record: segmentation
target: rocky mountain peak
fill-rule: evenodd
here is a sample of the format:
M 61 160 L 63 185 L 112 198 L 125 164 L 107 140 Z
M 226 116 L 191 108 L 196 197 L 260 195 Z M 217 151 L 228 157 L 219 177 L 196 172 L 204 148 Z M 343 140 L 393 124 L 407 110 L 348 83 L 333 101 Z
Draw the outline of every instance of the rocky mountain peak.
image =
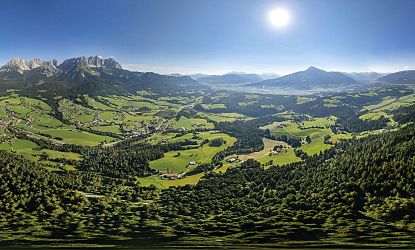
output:
M 65 60 L 59 67 L 63 70 L 71 70 L 82 67 L 91 68 L 99 67 L 106 68 L 118 69 L 122 69 L 121 65 L 112 58 L 105 58 L 98 56 L 92 56 L 88 57 L 82 56 L 83 57 L 72 58 Z
M 325 71 L 313 66 L 311 66 L 305 71 L 312 72 L 325 72 Z
M 27 61 L 22 58 L 13 58 L 0 69 L 3 71 L 7 71 L 5 72 L 14 71 L 19 71 L 17 72 L 22 73 L 25 71 L 30 70 L 29 66 Z
M 34 59 L 30 61 L 28 61 L 22 58 L 13 58 L 7 63 L 2 67 L 0 69 L 1 72 L 17 72 L 21 74 L 22 74 L 27 71 L 34 70 L 38 71 L 38 72 L 47 76 L 49 76 L 53 75 L 53 73 L 57 71 L 57 67 L 58 63 L 57 60 L 47 61 L 42 61 L 41 59 L 37 58 Z

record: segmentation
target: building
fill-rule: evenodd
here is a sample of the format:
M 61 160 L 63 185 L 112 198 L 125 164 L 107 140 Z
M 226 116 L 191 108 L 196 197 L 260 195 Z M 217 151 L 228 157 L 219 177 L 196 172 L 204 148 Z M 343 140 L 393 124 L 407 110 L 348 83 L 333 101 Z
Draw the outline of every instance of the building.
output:
M 178 175 L 174 173 L 168 173 L 161 175 L 161 179 L 170 180 L 174 180 L 178 178 Z
M 236 158 L 230 158 L 226 160 L 227 162 L 232 163 L 236 161 Z

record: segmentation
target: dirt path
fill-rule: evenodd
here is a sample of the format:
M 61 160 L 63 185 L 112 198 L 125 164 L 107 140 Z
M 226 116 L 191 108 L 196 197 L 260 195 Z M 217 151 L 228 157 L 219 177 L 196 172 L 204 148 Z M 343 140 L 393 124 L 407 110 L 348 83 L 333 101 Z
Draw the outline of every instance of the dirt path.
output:
M 287 146 L 289 145 L 284 142 L 272 140 L 267 139 L 263 138 L 264 145 L 264 149 L 258 152 L 254 152 L 249 154 L 241 155 L 239 155 L 239 159 L 243 160 L 252 159 L 256 159 L 266 155 L 273 149 L 275 145 L 283 145 L 289 147 Z

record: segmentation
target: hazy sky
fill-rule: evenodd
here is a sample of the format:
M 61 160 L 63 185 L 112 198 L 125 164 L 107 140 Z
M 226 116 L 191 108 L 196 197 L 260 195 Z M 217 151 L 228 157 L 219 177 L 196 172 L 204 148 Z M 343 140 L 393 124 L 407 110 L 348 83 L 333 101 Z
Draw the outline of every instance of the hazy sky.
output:
M 193 73 L 199 72 L 210 73 L 222 73 L 230 71 L 265 72 L 286 73 L 306 68 L 311 65 L 329 70 L 356 71 L 380 71 L 387 72 L 411 68 L 415 68 L 415 0 L 301 0 L 279 1 L 255 0 L 72 0 L 3 0 L 0 5 L 0 63 L 2 64 L 14 57 L 51 59 L 56 58 L 60 61 L 66 58 L 84 55 L 93 55 L 112 56 L 126 67 L 142 71 Z M 269 12 L 275 8 L 284 8 L 291 14 L 291 21 L 285 28 L 277 28 L 271 25 L 268 19 Z

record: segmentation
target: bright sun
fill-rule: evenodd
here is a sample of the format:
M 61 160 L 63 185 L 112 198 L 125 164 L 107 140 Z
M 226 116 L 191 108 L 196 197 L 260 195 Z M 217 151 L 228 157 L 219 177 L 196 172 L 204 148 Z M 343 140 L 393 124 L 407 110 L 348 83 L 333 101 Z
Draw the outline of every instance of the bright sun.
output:
M 285 9 L 277 8 L 279 9 L 273 9 L 269 14 L 269 19 L 272 25 L 278 27 L 284 27 L 288 25 L 290 21 L 291 17 L 289 12 Z

